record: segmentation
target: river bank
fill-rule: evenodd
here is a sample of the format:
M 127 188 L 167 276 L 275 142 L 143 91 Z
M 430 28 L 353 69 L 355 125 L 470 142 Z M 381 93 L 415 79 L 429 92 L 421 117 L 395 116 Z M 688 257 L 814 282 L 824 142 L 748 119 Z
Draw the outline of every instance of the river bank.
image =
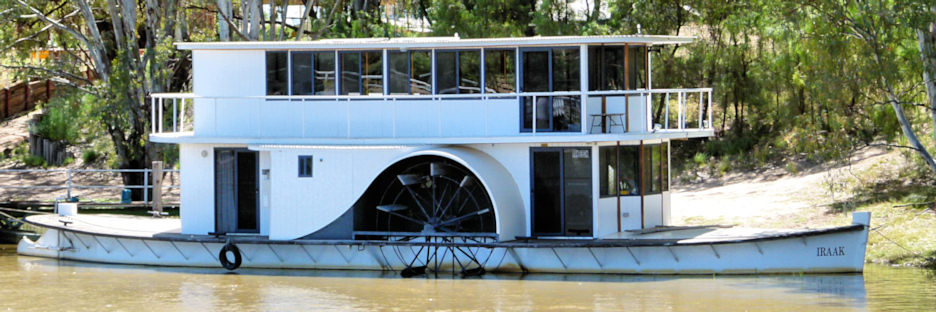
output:
M 936 213 L 930 200 L 933 192 L 930 187 L 901 183 L 900 172 L 908 165 L 905 158 L 898 152 L 875 148 L 869 148 L 855 155 L 843 164 L 811 167 L 798 173 L 790 173 L 780 168 L 767 169 L 755 172 L 736 173 L 698 183 L 674 184 L 672 219 L 676 225 L 728 224 L 765 228 L 816 228 L 850 224 L 852 211 L 870 211 L 872 215 L 866 262 L 879 264 L 936 268 Z

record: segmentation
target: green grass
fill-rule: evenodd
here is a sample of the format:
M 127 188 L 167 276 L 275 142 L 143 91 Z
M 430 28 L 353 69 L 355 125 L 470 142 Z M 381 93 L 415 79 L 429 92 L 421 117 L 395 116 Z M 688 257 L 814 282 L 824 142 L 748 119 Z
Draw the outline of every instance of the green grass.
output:
M 894 200 L 858 206 L 855 211 L 871 211 L 871 230 L 869 234 L 866 262 L 891 265 L 914 266 L 936 269 L 936 213 L 930 205 L 915 207 L 893 207 L 906 203 Z M 851 218 L 849 213 L 840 213 L 836 216 L 841 219 Z

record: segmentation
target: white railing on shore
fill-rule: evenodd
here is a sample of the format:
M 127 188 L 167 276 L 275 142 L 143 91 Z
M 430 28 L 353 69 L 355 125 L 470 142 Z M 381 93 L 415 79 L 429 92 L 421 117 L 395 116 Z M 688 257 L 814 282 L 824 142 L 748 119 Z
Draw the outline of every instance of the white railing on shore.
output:
M 587 98 L 626 96 L 642 97 L 645 101 L 646 132 L 651 132 L 663 130 L 694 131 L 712 130 L 712 88 L 685 88 L 681 89 L 667 89 L 596 91 L 530 92 L 516 93 L 454 94 L 418 95 L 320 95 L 298 96 L 244 96 L 234 97 L 200 96 L 190 93 L 151 93 L 151 133 L 170 133 L 194 131 L 193 125 L 195 100 L 204 100 L 212 104 L 217 117 L 218 104 L 228 100 L 253 100 L 261 104 L 267 101 L 281 101 L 306 103 L 372 101 L 384 101 L 392 104 L 401 101 L 437 101 L 440 110 L 445 100 L 455 100 L 474 99 L 483 100 L 512 99 L 520 101 L 528 97 L 533 99 L 532 120 L 532 129 L 518 131 L 517 135 L 535 135 L 542 132 L 537 129 L 537 119 L 536 99 L 540 97 L 580 97 L 579 108 L 581 131 L 559 133 L 589 134 L 587 103 Z M 660 124 L 654 124 L 654 99 L 664 99 L 664 107 Z M 689 98 L 693 96 L 698 99 L 698 116 L 691 121 L 697 121 L 694 127 L 689 124 L 690 104 Z M 347 127 L 346 136 L 351 137 L 352 112 L 349 105 L 345 115 Z M 396 137 L 397 116 L 393 115 L 393 137 Z M 522 103 L 518 103 L 513 109 L 520 109 L 521 123 L 524 113 Z M 257 117 L 258 121 L 263 115 L 263 105 L 258 105 Z M 262 137 L 263 126 L 258 122 L 257 137 Z M 171 112 L 170 118 L 165 118 L 164 114 Z M 437 117 L 441 123 L 441 109 Z M 675 108 L 672 117 L 669 111 Z M 442 134 L 441 126 L 438 135 Z
M 65 180 L 63 184 L 24 185 L 20 182 L 15 185 L 10 185 L 0 184 L 0 190 L 8 189 L 19 190 L 46 190 L 50 192 L 65 190 L 65 195 L 61 199 L 67 199 L 72 197 L 73 190 L 86 189 L 143 189 L 143 204 L 148 206 L 151 202 L 149 194 L 146 190 L 150 190 L 154 187 L 151 181 L 153 170 L 146 167 L 146 169 L 0 169 L 0 175 L 45 174 L 65 174 Z M 144 176 L 142 185 L 84 184 L 75 183 L 76 175 L 84 173 L 120 174 L 125 173 L 142 173 Z M 178 175 L 180 170 L 170 169 L 165 169 L 161 171 L 165 174 Z M 170 185 L 161 186 L 166 189 L 179 189 L 180 185 Z M 4 179 L 8 181 L 14 181 L 11 179 Z M 23 181 L 20 177 L 17 181 Z

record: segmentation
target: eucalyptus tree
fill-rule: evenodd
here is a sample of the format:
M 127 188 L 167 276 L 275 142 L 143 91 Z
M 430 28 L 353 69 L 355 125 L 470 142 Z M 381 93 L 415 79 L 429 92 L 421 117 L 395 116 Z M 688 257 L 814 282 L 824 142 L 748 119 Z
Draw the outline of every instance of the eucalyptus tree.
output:
M 932 77 L 936 55 L 933 51 L 934 21 L 936 17 L 933 4 L 927 1 L 858 0 L 836 1 L 826 1 L 814 0 L 802 9 L 804 14 L 815 14 L 837 26 L 838 35 L 846 37 L 859 48 L 860 57 L 866 58 L 865 72 L 873 78 L 873 86 L 883 99 L 883 102 L 891 107 L 910 148 L 916 152 L 932 171 L 936 174 L 936 162 L 917 134 L 921 127 L 914 127 L 914 119 L 912 115 L 908 116 L 906 107 L 913 109 L 920 106 L 929 111 L 931 123 L 936 126 L 936 101 L 933 97 L 936 91 Z M 917 87 L 921 84 L 925 85 L 925 93 L 921 95 Z M 919 104 L 918 99 L 929 97 L 925 104 Z M 918 48 L 915 52 L 909 48 Z
M 97 97 L 95 117 L 99 120 L 113 144 L 117 166 L 122 169 L 135 169 L 147 167 L 150 161 L 156 159 L 158 147 L 147 143 L 149 107 L 145 100 L 149 93 L 165 91 L 169 84 L 174 62 L 170 62 L 170 45 L 176 35 L 184 33 L 183 25 L 177 22 L 181 13 L 176 1 L 158 0 L 135 1 L 131 0 L 88 1 L 84 0 L 12 0 L 2 19 L 16 28 L 15 37 L 3 37 L 3 45 L 11 49 L 22 51 L 43 50 L 71 54 L 79 66 L 53 62 L 11 66 L 17 69 L 26 69 L 76 85 L 91 83 L 90 79 L 74 72 L 81 67 L 86 68 L 97 81 L 93 86 L 81 88 Z M 123 182 L 129 185 L 141 185 L 143 176 L 139 174 L 123 173 Z M 29 37 L 36 40 L 21 40 Z M 136 191 L 137 198 L 142 194 Z

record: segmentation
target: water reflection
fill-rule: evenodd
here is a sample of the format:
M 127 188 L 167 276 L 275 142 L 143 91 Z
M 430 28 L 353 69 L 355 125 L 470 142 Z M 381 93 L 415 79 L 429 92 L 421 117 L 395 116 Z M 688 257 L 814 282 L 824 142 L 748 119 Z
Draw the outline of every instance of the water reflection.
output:
M 95 264 L 16 256 L 11 245 L 0 249 L 0 281 L 4 286 L 0 309 L 25 310 L 99 310 L 103 309 L 188 310 L 194 311 L 217 310 L 331 310 L 354 311 L 393 310 L 498 310 L 502 311 L 632 310 L 799 310 L 936 309 L 936 289 L 932 275 L 920 270 L 869 266 L 864 274 L 816 275 L 710 276 L 545 275 L 489 274 L 481 278 L 464 279 L 451 277 L 402 279 L 392 272 L 285 270 L 240 270 L 232 274 L 222 269 L 200 268 L 173 268 Z

